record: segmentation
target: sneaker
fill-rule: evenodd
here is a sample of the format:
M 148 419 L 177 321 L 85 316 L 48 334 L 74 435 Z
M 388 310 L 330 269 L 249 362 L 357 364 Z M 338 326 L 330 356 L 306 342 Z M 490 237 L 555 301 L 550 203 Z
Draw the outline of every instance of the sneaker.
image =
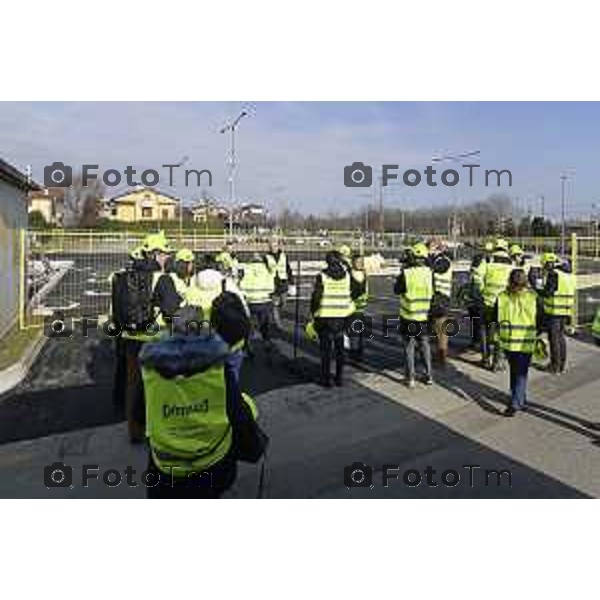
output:
M 508 407 L 507 407 L 503 413 L 503 416 L 508 417 L 513 417 L 516 415 L 517 411 L 514 407 L 510 406 Z
M 427 376 L 424 381 L 425 385 L 429 386 L 433 385 L 433 380 L 431 376 Z
M 416 383 L 414 379 L 408 379 L 406 384 L 409 389 L 413 389 L 416 387 Z

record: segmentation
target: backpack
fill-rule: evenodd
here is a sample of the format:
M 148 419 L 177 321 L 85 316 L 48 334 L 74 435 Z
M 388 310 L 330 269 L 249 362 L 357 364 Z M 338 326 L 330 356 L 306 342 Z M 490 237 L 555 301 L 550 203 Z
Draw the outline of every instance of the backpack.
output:
M 251 329 L 251 325 L 243 304 L 241 300 L 236 294 L 229 292 L 224 292 L 214 300 L 211 312 L 211 325 L 218 334 L 230 345 L 236 344 L 248 337 Z
M 153 292 L 153 275 L 152 271 L 127 269 L 127 270 L 115 273 L 112 282 L 112 317 L 116 325 L 121 329 L 140 330 L 144 329 L 155 320 L 152 300 Z

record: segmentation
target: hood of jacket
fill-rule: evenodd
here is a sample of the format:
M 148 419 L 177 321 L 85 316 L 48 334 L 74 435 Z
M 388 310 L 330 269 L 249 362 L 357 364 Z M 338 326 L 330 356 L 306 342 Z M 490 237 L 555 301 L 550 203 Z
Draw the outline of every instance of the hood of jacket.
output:
M 178 376 L 190 376 L 204 371 L 211 367 L 222 365 L 229 352 L 229 347 L 219 335 L 201 331 L 199 335 L 192 333 L 188 335 L 177 334 L 159 341 L 144 344 L 139 356 L 142 366 L 156 370 L 162 376 L 169 379 Z
M 335 280 L 339 280 L 344 278 L 348 270 L 340 260 L 337 261 L 333 261 L 327 264 L 326 268 L 323 271 L 325 274 Z

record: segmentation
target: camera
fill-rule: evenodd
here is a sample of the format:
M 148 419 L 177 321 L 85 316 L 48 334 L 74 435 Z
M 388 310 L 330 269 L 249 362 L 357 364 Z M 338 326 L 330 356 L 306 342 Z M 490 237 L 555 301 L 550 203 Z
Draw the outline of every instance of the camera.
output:
M 344 484 L 347 488 L 358 487 L 372 487 L 372 482 L 373 468 L 360 462 L 356 462 L 344 467 Z
M 372 338 L 373 322 L 372 318 L 367 316 L 362 313 L 355 313 L 346 320 L 346 335 L 350 338 Z
M 64 487 L 72 487 L 73 471 L 72 467 L 68 466 L 61 462 L 58 461 L 44 467 L 44 483 L 47 488 Z
M 72 318 L 66 318 L 62 311 L 56 311 L 50 316 L 44 318 L 44 334 L 49 338 L 72 338 L 74 330 Z
M 344 185 L 347 187 L 370 187 L 372 184 L 372 167 L 368 166 L 361 162 L 355 162 L 351 165 L 344 167 Z
M 55 162 L 50 165 L 44 167 L 44 185 L 47 187 L 68 187 L 72 185 L 72 167 L 60 162 Z

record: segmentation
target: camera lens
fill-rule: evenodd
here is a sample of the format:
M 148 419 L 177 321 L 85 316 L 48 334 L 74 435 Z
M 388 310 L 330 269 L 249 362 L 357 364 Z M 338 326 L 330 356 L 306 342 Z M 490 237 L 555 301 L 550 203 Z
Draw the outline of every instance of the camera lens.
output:
M 60 320 L 56 320 L 54 321 L 53 321 L 51 329 L 52 329 L 53 333 L 58 334 L 62 333 L 64 331 L 65 327 L 64 321 Z
M 359 334 L 364 332 L 365 330 L 365 326 L 364 322 L 360 319 L 356 319 L 352 322 L 351 327 L 351 331 L 354 333 Z M 358 328 L 354 326 L 358 324 Z
M 51 175 L 51 179 L 53 183 L 60 184 L 64 181 L 65 177 L 65 173 L 64 171 L 59 169 L 55 169 L 52 173 Z
M 355 484 L 359 484 L 363 482 L 365 479 L 365 474 L 363 470 L 361 469 L 355 469 L 351 474 L 351 479 Z
M 354 183 L 358 184 L 363 182 L 365 178 L 365 174 L 363 170 L 357 169 L 356 169 L 351 173 L 351 178 Z M 356 174 L 358 174 L 358 177 L 356 177 Z
M 53 483 L 57 484 L 57 485 L 62 483 L 65 479 L 65 473 L 63 470 L 59 469 L 55 469 L 52 473 L 51 475 L 51 479 Z

